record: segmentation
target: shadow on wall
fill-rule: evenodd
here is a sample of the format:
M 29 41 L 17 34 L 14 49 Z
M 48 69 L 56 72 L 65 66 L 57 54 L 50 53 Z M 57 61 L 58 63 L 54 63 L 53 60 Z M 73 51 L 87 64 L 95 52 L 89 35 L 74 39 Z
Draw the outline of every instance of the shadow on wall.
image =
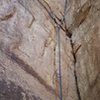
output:
M 39 97 L 34 95 L 32 95 L 30 99 L 29 95 L 19 86 L 17 86 L 12 82 L 6 82 L 5 80 L 1 80 L 3 81 L 0 81 L 0 100 L 43 100 Z

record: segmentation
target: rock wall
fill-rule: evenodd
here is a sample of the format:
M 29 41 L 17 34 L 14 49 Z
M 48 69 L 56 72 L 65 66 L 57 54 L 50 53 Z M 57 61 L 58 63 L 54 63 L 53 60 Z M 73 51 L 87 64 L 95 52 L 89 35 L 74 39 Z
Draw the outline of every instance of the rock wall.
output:
M 58 25 L 60 29 L 61 41 L 61 54 L 62 76 L 63 96 L 63 100 L 99 100 L 100 96 L 99 75 L 100 68 L 99 64 L 100 60 L 99 53 L 100 55 L 100 48 L 99 44 L 100 38 L 100 18 L 99 20 L 100 14 L 100 0 L 0 0 L 0 100 L 60 100 L 59 95 L 59 84 L 58 69 L 59 59 L 58 52 L 57 29 Z

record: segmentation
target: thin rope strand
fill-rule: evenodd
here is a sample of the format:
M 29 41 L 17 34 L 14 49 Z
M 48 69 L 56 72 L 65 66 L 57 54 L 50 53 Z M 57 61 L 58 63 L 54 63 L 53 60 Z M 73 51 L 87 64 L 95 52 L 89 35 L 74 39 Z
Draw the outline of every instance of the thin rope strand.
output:
M 61 56 L 60 43 L 60 28 L 61 27 L 57 26 L 57 29 L 58 33 L 57 31 L 58 35 L 58 50 L 59 62 L 59 71 L 58 69 L 59 73 L 59 82 L 60 88 L 59 86 L 60 90 L 60 100 L 62 100 L 63 96 L 62 89 L 62 77 L 61 64 Z

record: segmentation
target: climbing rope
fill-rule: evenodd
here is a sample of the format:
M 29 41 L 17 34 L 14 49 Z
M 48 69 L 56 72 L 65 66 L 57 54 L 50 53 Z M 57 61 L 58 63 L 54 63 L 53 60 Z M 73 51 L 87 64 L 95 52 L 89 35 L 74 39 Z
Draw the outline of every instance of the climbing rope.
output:
M 63 96 L 62 91 L 62 77 L 61 64 L 61 56 L 60 43 L 60 27 L 61 26 L 57 25 L 57 31 L 58 35 L 57 33 L 58 37 L 58 50 L 59 62 L 59 70 L 58 68 L 59 74 L 58 72 L 59 76 L 59 80 L 60 90 L 60 100 L 62 100 Z
M 59 63 L 58 68 L 59 74 L 58 72 L 59 76 L 59 84 L 60 88 L 59 86 L 60 90 L 60 100 L 64 99 L 63 98 L 63 94 L 62 83 L 62 72 L 61 67 L 62 69 L 61 64 L 61 56 L 60 43 L 60 27 L 61 29 L 60 25 L 57 25 L 57 29 L 58 41 L 58 51 Z M 64 14 L 64 16 L 63 16 L 61 24 L 63 24 L 64 21 L 65 23 L 65 18 L 67 5 L 67 0 L 65 0 Z
M 59 75 L 59 84 L 60 88 L 59 86 L 60 90 L 60 100 L 64 99 L 63 98 L 63 94 L 62 85 L 62 72 L 61 67 L 62 69 L 61 64 L 61 56 L 60 43 L 60 27 L 61 26 L 57 25 L 57 29 L 58 41 L 58 50 L 59 64 L 59 69 L 58 67 Z M 65 16 L 67 4 L 67 0 L 65 0 L 64 14 L 63 18 L 62 19 L 62 23 L 61 23 L 62 25 L 65 20 Z

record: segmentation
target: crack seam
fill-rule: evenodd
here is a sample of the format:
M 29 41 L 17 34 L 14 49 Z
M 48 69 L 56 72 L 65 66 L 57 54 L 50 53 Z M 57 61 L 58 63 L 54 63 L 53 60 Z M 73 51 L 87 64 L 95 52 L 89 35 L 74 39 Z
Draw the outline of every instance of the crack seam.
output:
M 81 46 L 81 45 L 77 48 L 75 52 L 74 51 L 74 44 L 72 43 L 72 39 L 70 37 L 70 42 L 72 50 L 72 54 L 74 59 L 74 72 L 75 82 L 76 88 L 78 99 L 79 100 L 81 100 L 80 89 L 79 91 L 78 81 L 76 69 L 76 63 L 77 61 L 76 54 Z

